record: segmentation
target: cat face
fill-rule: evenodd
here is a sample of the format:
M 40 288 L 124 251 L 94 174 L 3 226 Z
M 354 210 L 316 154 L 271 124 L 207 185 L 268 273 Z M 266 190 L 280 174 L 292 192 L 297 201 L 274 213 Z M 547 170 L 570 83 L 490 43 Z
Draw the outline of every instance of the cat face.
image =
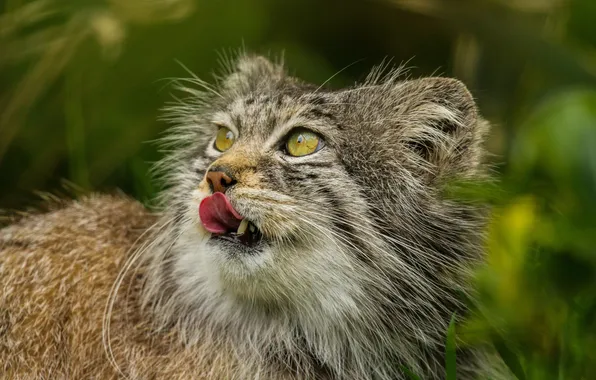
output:
M 362 299 L 370 299 L 371 288 L 395 293 L 395 288 L 419 287 L 424 292 L 431 287 L 419 269 L 433 271 L 432 263 L 442 260 L 437 248 L 443 240 L 451 252 L 461 227 L 435 194 L 443 178 L 473 173 L 477 163 L 481 134 L 472 100 L 464 86 L 455 80 L 439 79 L 399 82 L 393 78 L 338 92 L 324 92 L 285 75 L 281 68 L 261 58 L 243 58 L 235 72 L 230 75 L 200 103 L 178 105 L 173 108 L 175 117 L 183 121 L 176 142 L 185 146 L 174 157 L 170 208 L 176 210 L 176 238 L 171 248 L 172 277 L 187 294 L 197 293 L 197 297 L 229 297 L 236 301 L 296 308 L 328 307 L 331 314 L 362 310 Z
M 196 179 L 194 189 L 188 191 L 187 215 L 190 220 L 177 270 L 183 278 L 192 278 L 202 271 L 216 279 L 212 282 L 241 298 L 284 302 L 296 298 L 295 291 L 300 288 L 300 297 L 310 296 L 351 283 L 349 276 L 334 277 L 334 285 L 323 279 L 327 270 L 337 266 L 340 273 L 354 272 L 346 248 L 351 239 L 344 236 L 351 232 L 343 227 L 348 223 L 358 223 L 356 215 L 366 213 L 366 206 L 358 194 L 358 188 L 342 164 L 338 151 L 338 135 L 340 131 L 333 118 L 327 115 L 322 103 L 331 100 L 316 94 L 278 91 L 265 95 L 249 95 L 236 98 L 226 105 L 207 114 L 204 150 L 190 163 Z M 228 182 L 222 185 L 222 175 Z M 328 289 L 320 289 L 319 283 Z

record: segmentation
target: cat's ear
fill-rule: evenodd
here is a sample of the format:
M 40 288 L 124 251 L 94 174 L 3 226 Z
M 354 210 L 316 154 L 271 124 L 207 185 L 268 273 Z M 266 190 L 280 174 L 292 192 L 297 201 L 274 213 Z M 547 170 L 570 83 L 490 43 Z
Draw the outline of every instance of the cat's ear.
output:
M 256 55 L 241 55 L 236 61 L 230 72 L 225 76 L 223 84 L 227 89 L 248 90 L 253 90 L 259 86 L 276 83 L 285 78 L 285 72 L 282 64 L 275 63 L 262 56 Z
M 414 166 L 437 175 L 462 174 L 475 169 L 482 160 L 482 142 L 489 125 L 479 116 L 474 99 L 464 84 L 457 79 L 437 77 L 431 77 L 400 82 L 390 81 L 372 86 L 371 91 L 376 93 L 371 98 L 374 104 L 364 105 L 378 114 L 376 117 L 386 131 L 386 137 L 399 144 L 406 160 L 410 160 Z
M 406 115 L 410 121 L 410 127 L 404 130 L 404 141 L 408 147 L 416 152 L 426 160 L 438 166 L 448 166 L 438 168 L 448 171 L 465 169 L 470 166 L 476 167 L 481 159 L 480 155 L 482 141 L 487 131 L 487 124 L 480 119 L 475 101 L 465 85 L 460 80 L 449 78 L 432 77 L 406 82 L 400 89 L 401 97 L 408 110 Z

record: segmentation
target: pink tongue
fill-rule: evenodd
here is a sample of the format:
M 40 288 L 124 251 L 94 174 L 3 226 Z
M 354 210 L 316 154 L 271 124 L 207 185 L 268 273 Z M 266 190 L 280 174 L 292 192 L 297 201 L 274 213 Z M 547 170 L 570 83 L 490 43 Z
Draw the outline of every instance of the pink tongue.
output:
M 221 192 L 217 192 L 201 201 L 199 208 L 199 216 L 205 228 L 211 233 L 220 234 L 237 230 L 243 217 L 234 209 L 225 195 Z

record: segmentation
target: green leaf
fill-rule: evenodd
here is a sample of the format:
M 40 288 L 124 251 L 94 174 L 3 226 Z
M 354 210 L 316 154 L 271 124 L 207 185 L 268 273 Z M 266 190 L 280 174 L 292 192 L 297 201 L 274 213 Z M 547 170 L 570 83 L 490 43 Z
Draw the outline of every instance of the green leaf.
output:
M 446 349 L 446 380 L 456 380 L 457 376 L 456 371 L 456 342 L 455 319 L 456 315 L 455 312 L 452 316 L 447 332 Z
M 517 356 L 507 345 L 503 339 L 499 336 L 498 336 L 492 340 L 495 348 L 511 372 L 515 375 L 517 379 L 521 380 L 525 380 L 526 376 L 523 368 Z
M 401 367 L 400 365 L 401 370 L 412 380 L 421 380 L 419 376 L 418 376 L 409 369 L 406 367 L 402 365 Z

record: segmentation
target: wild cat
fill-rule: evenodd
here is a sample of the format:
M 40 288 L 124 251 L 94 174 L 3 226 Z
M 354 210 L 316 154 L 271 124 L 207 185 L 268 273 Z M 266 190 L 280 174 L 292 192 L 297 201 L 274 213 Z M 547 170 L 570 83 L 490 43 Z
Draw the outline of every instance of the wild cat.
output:
M 397 70 L 385 75 L 375 69 L 364 83 L 338 91 L 324 90 L 287 75 L 283 66 L 258 56 L 242 55 L 232 70 L 213 87 L 195 78 L 188 81 L 208 90 L 185 88 L 187 96 L 168 107 L 168 119 L 176 125 L 166 141 L 170 149 L 161 166 L 167 185 L 158 214 L 123 196 L 93 195 L 41 214 L 30 215 L 0 230 L 0 374 L 8 379 L 407 379 L 404 367 L 426 380 L 445 378 L 444 347 L 447 326 L 453 314 L 465 315 L 465 307 L 457 293 L 469 291 L 469 273 L 482 259 L 483 211 L 476 206 L 444 198 L 444 186 L 452 180 L 484 177 L 482 140 L 488 129 L 466 87 L 458 80 L 438 77 L 402 80 Z M 459 379 L 482 378 L 486 365 L 477 351 L 462 348 L 458 353 Z

